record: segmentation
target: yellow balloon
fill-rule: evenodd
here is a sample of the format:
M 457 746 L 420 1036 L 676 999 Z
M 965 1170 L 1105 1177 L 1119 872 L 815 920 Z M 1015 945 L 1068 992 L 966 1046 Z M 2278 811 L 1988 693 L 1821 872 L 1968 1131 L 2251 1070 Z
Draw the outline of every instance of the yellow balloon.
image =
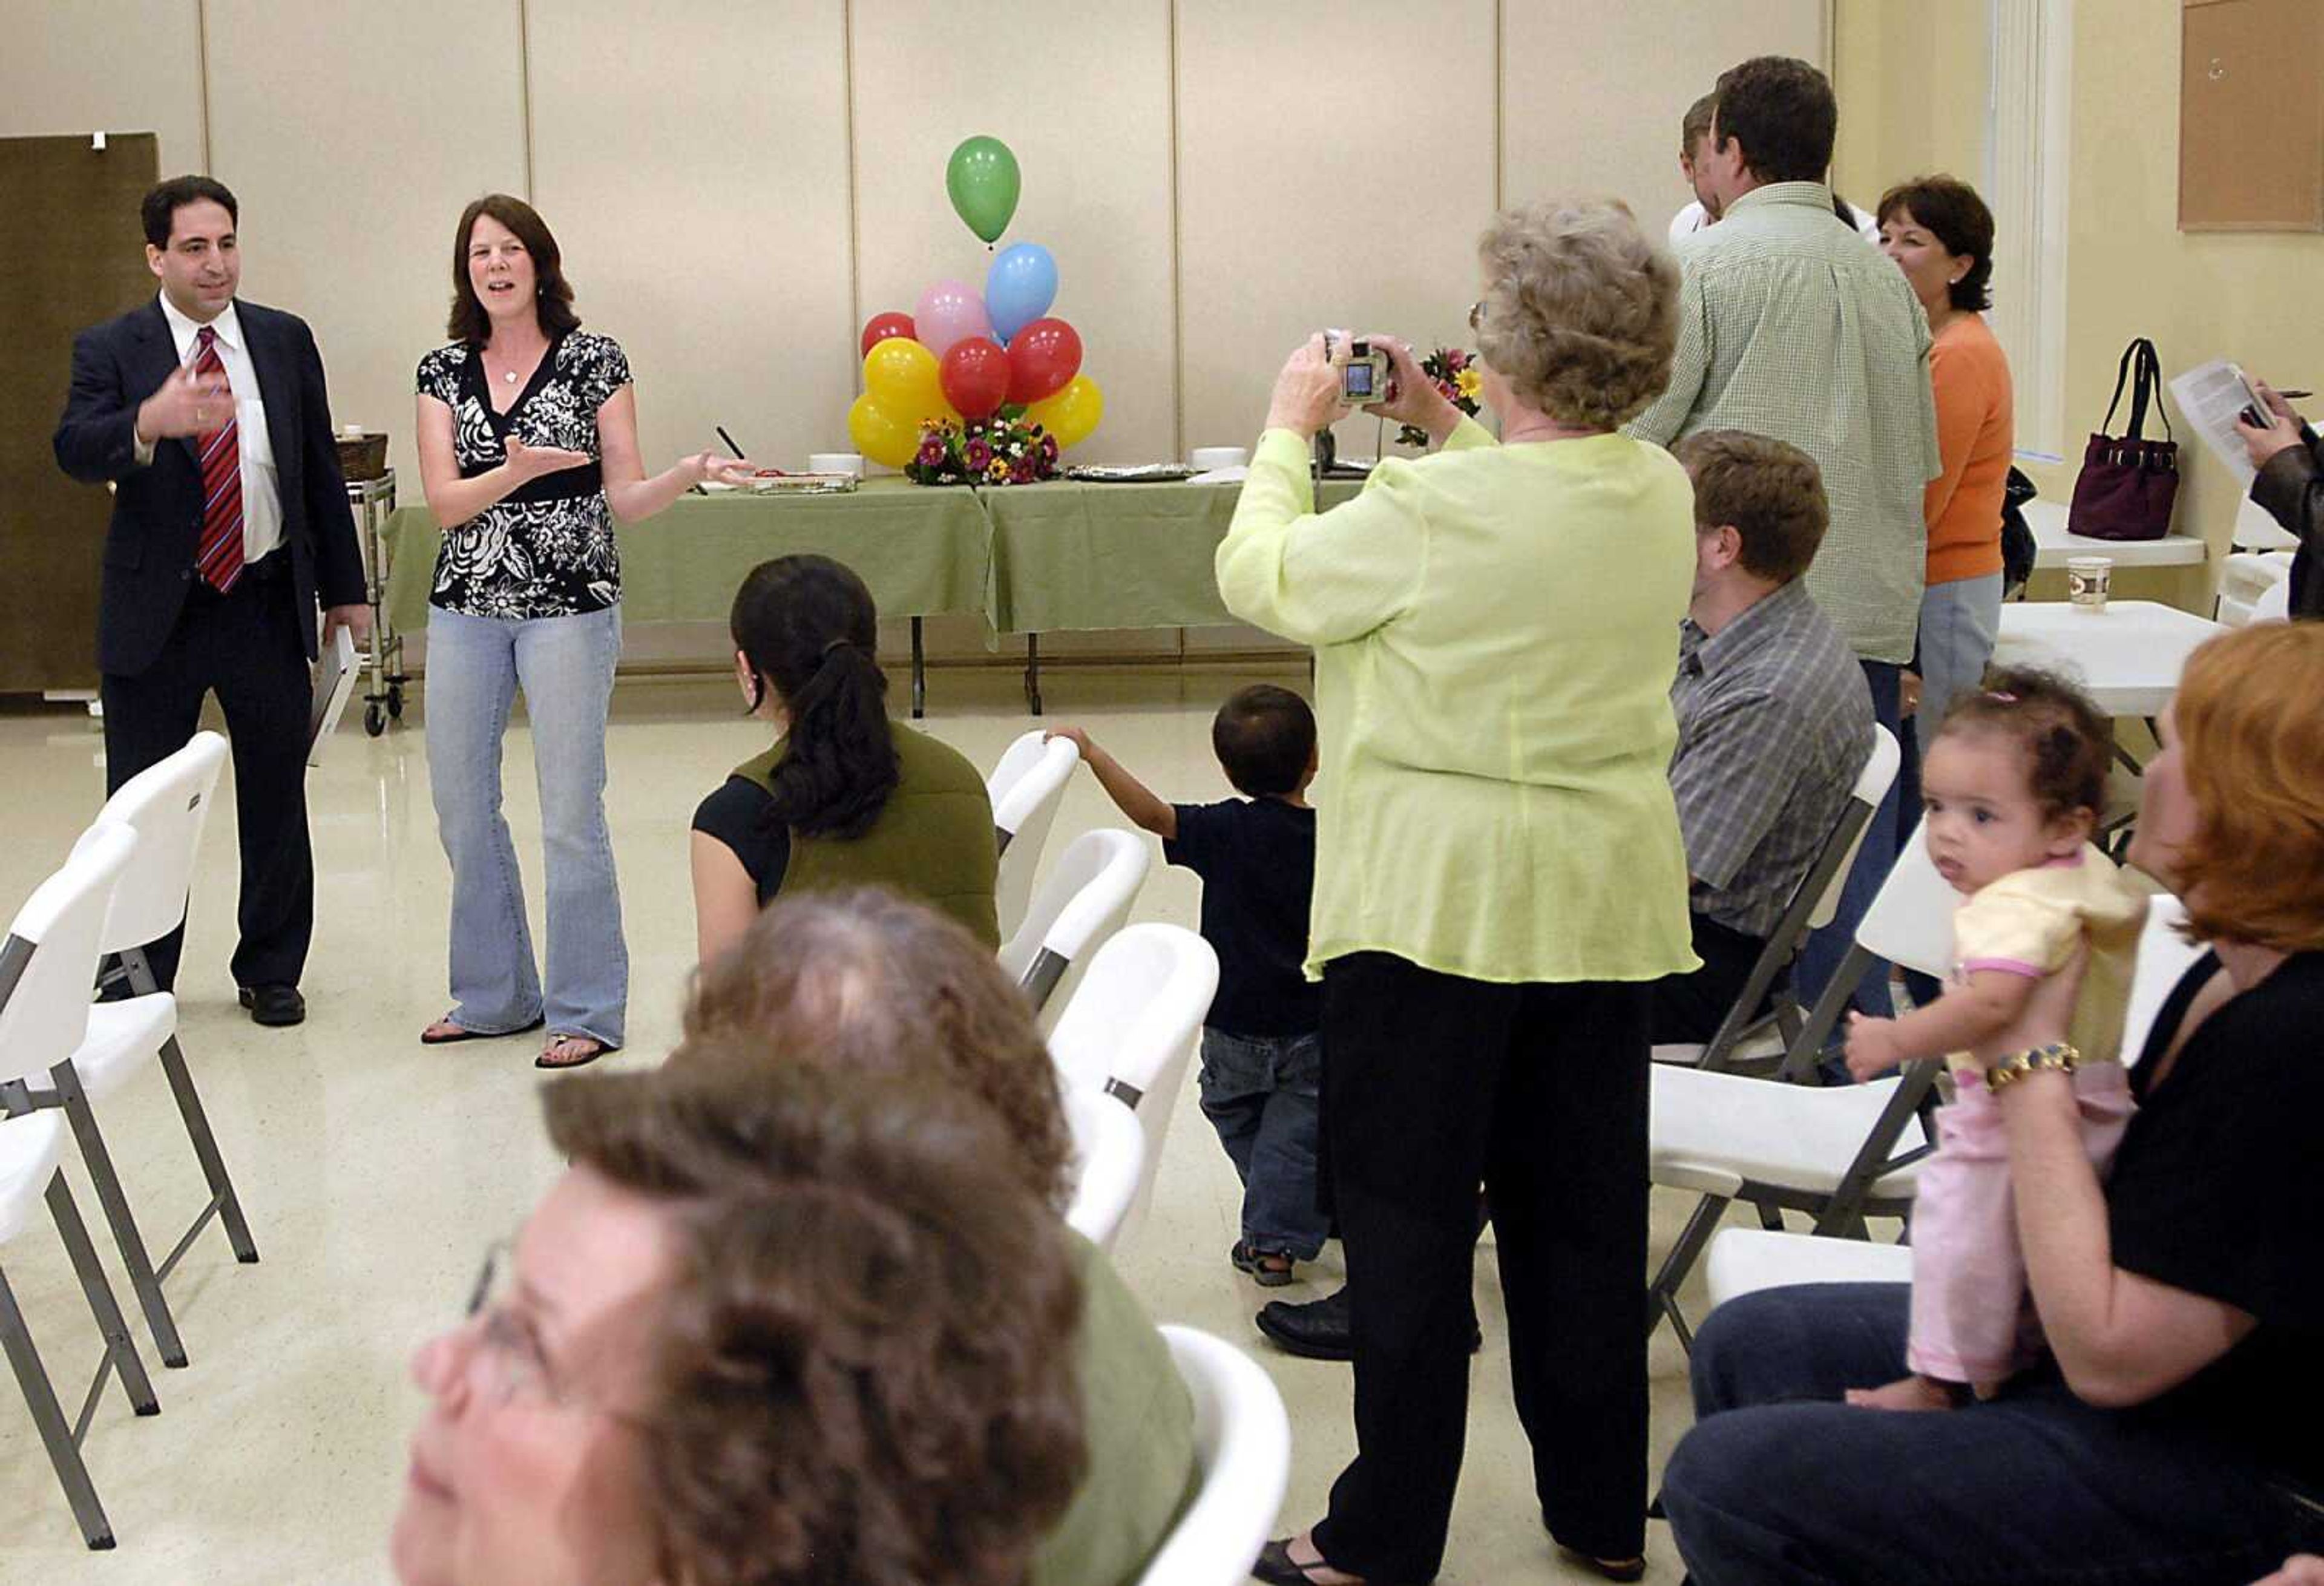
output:
M 918 420 L 935 420 L 952 412 L 942 393 L 939 362 L 926 346 L 909 338 L 890 337 L 877 343 L 864 357 L 863 374 L 866 393 L 888 412 Z
M 1077 376 L 1061 391 L 1028 409 L 1028 417 L 1056 438 L 1061 448 L 1071 447 L 1084 439 L 1097 429 L 1103 414 L 1102 390 L 1086 374 Z
M 901 468 L 911 461 L 918 447 L 921 429 L 918 421 L 898 419 L 868 394 L 856 399 L 848 414 L 848 430 L 860 454 L 886 467 Z

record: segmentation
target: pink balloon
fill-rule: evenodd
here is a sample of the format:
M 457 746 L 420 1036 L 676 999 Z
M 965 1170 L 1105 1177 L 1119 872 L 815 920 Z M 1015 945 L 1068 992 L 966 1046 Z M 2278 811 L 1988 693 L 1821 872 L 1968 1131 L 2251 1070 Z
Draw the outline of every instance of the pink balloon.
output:
M 940 360 L 955 343 L 972 337 L 991 337 L 991 327 L 982 296 L 962 282 L 947 281 L 933 284 L 919 298 L 913 318 L 920 341 Z

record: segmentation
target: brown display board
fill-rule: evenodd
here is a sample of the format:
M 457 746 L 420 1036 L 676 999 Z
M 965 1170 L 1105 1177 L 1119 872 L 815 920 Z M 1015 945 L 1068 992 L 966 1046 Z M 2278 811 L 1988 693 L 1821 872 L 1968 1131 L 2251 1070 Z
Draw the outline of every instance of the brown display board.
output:
M 95 687 L 95 632 L 102 544 L 112 502 L 106 490 L 69 480 L 56 466 L 51 439 L 68 390 L 73 333 L 120 313 L 158 290 L 143 261 L 138 203 L 158 179 L 158 139 L 153 134 L 107 134 L 101 151 L 91 135 L 0 139 L 0 212 L 11 217 L 11 244 L 0 252 L 0 300 L 10 306 L 9 332 L 0 338 L 0 390 L 9 393 L 0 433 L 0 694 Z
M 2179 224 L 2181 230 L 2324 231 L 2324 0 L 2186 0 L 2182 14 Z

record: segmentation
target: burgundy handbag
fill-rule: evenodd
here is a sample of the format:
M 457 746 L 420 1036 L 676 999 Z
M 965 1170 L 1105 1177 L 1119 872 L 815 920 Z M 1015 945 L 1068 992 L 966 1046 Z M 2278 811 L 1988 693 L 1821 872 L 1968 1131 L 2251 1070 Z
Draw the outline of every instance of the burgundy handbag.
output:
M 2124 353 L 2102 432 L 2089 436 L 2083 464 L 2075 484 L 2069 517 L 2070 532 L 2109 541 L 2157 539 L 2167 534 L 2180 480 L 2176 446 L 2162 401 L 2163 383 L 2157 355 L 2151 340 L 2134 338 Z M 2127 433 L 2117 439 L 2103 432 L 2110 428 L 2126 381 L 2132 386 L 2132 405 Z M 2144 439 L 2143 428 L 2151 401 L 2167 438 L 2159 441 Z

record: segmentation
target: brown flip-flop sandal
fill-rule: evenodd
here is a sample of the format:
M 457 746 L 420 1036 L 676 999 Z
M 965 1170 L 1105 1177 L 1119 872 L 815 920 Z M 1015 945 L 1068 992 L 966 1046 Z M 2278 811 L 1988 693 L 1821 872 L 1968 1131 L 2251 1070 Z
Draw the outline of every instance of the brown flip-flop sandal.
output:
M 574 1032 L 554 1032 L 550 1042 L 535 1059 L 535 1067 L 541 1070 L 557 1071 L 577 1068 L 587 1065 L 614 1048 L 591 1036 Z M 582 1046 L 589 1048 L 584 1056 L 567 1059 L 553 1059 L 549 1054 L 567 1045 Z
M 544 1019 L 537 1019 L 528 1025 L 506 1031 L 488 1032 L 471 1029 L 456 1025 L 447 1016 L 436 1024 L 450 1027 L 451 1034 L 432 1034 L 438 1026 L 433 1025 L 423 1030 L 419 1037 L 421 1045 L 429 1046 L 457 1044 L 465 1041 L 499 1039 L 509 1036 L 527 1033 L 542 1028 Z

